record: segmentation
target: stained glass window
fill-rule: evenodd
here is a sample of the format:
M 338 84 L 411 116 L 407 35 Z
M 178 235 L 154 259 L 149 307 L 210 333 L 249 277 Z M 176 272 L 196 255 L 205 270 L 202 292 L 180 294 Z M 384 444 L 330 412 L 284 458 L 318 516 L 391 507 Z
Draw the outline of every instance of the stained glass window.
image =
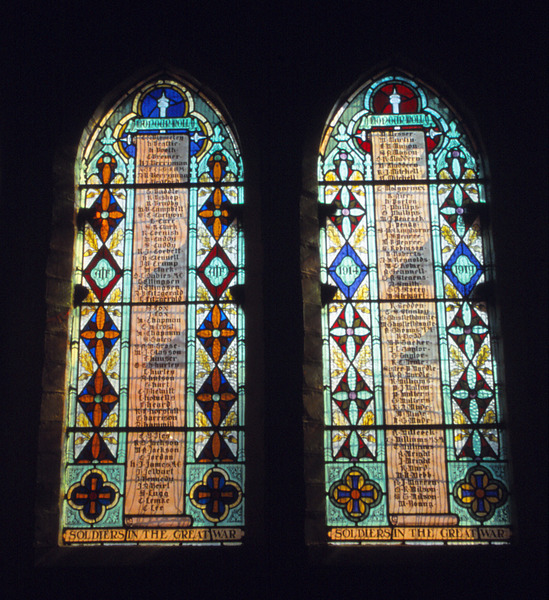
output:
M 482 159 L 463 123 L 443 99 L 426 86 L 400 73 L 388 73 L 363 85 L 335 109 L 322 140 L 318 165 L 319 199 L 325 219 L 321 231 L 321 277 L 326 301 L 322 316 L 325 453 L 326 542 L 338 544 L 401 543 L 506 543 L 510 538 L 509 479 L 492 314 L 490 245 L 484 225 L 487 199 Z
M 172 77 L 151 79 L 131 90 L 90 125 L 83 138 L 76 167 L 79 230 L 75 250 L 75 301 L 70 334 L 70 369 L 64 453 L 63 503 L 61 536 L 63 544 L 199 544 L 238 543 L 244 536 L 244 316 L 234 291 L 244 284 L 244 237 L 237 216 L 243 201 L 243 166 L 237 141 L 224 113 L 190 83 Z

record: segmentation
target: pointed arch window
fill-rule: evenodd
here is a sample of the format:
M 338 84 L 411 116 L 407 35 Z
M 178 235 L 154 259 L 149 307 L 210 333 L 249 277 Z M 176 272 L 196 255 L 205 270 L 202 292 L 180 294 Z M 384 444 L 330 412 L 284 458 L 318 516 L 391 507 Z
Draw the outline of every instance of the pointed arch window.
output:
M 490 243 L 485 226 L 487 196 L 483 160 L 464 124 L 440 96 L 423 84 L 400 72 L 389 72 L 363 85 L 335 109 L 323 135 L 318 164 L 319 197 L 323 219 L 320 243 L 322 292 L 326 301 L 322 314 L 324 411 L 325 517 L 324 540 L 333 543 L 470 543 L 501 542 L 510 539 L 509 479 L 492 313 Z
M 244 531 L 244 316 L 234 291 L 244 284 L 244 239 L 237 215 L 244 201 L 242 159 L 234 131 L 224 112 L 193 84 L 173 76 L 152 78 L 134 87 L 91 123 L 82 140 L 76 167 L 79 230 L 75 248 L 75 298 L 80 296 L 70 324 L 70 368 L 64 448 L 61 543 L 65 544 L 206 544 L 241 541 Z

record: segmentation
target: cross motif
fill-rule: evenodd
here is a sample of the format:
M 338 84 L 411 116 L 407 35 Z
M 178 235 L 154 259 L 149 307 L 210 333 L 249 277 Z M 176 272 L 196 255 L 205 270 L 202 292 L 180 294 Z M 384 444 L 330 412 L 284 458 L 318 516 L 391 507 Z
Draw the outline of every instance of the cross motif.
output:
M 229 510 L 237 506 L 242 501 L 242 492 L 240 486 L 235 482 L 229 480 L 229 476 L 224 470 L 217 468 L 213 468 L 206 472 L 201 482 L 196 483 L 190 490 L 190 499 L 193 505 L 203 511 L 205 518 L 212 522 L 219 522 L 223 520 L 227 517 Z
M 67 492 L 67 499 L 70 506 L 79 511 L 81 518 L 86 522 L 92 524 L 97 523 L 103 519 L 107 510 L 112 508 L 117 504 L 119 497 L 119 491 L 116 485 L 107 481 L 107 476 L 100 469 L 93 469 L 86 472 L 80 481 L 72 485 Z

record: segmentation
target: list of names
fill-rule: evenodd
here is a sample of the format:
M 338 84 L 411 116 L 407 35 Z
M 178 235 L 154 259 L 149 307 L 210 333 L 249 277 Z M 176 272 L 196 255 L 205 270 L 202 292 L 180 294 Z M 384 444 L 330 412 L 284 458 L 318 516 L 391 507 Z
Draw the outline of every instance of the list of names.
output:
M 393 525 L 417 525 L 430 526 L 455 524 L 458 518 L 449 514 L 444 435 L 438 427 L 443 421 L 436 311 L 435 302 L 426 301 L 434 297 L 434 281 L 427 185 L 406 182 L 375 185 L 376 232 L 380 287 L 380 325 L 382 349 L 387 455 L 389 514 Z M 426 177 L 426 151 L 423 131 L 373 131 L 372 138 L 374 175 L 377 181 L 420 180 Z
M 127 457 L 125 496 L 125 524 L 134 527 L 189 527 L 191 519 L 184 514 L 185 433 L 180 430 L 185 424 L 186 350 L 186 305 L 177 303 L 186 300 L 188 190 L 153 185 L 138 188 L 135 196 L 132 287 L 131 339 L 129 375 Z M 188 180 L 189 139 L 186 135 L 146 135 L 137 137 L 137 161 L 136 180 L 138 184 L 178 184 Z

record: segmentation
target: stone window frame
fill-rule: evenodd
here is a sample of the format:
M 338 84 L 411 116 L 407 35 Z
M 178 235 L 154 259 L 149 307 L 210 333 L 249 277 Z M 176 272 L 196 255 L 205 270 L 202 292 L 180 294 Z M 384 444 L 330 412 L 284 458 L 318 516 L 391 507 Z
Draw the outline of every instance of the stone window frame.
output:
M 140 561 L 161 560 L 163 564 L 177 564 L 183 551 L 189 561 L 199 563 L 206 556 L 221 551 L 223 547 L 177 546 L 94 546 L 88 547 L 60 545 L 61 504 L 64 495 L 61 488 L 65 423 L 65 400 L 68 387 L 70 317 L 74 300 L 73 270 L 77 222 L 78 190 L 75 173 L 81 140 L 87 140 L 90 126 L 99 120 L 128 90 L 153 77 L 172 77 L 192 85 L 216 107 L 226 119 L 227 125 L 238 132 L 223 101 L 214 91 L 177 66 L 163 66 L 143 69 L 104 93 L 101 102 L 91 117 L 83 114 L 83 121 L 90 124 L 72 134 L 69 142 L 65 137 L 55 150 L 54 171 L 54 198 L 51 221 L 51 232 L 46 269 L 46 312 L 44 342 L 44 364 L 42 374 L 42 395 L 38 435 L 35 516 L 35 565 L 40 566 L 114 565 L 134 564 L 137 549 Z M 259 224 L 260 214 L 257 160 L 240 137 L 238 142 L 246 170 L 244 186 L 245 202 L 242 218 L 245 238 L 246 281 L 245 285 L 246 343 L 246 394 L 251 400 L 246 403 L 246 536 L 242 545 L 229 547 L 238 555 L 261 552 L 264 524 L 262 492 L 264 479 L 263 420 L 263 345 L 261 339 L 262 309 L 262 287 L 260 283 L 263 255 Z

